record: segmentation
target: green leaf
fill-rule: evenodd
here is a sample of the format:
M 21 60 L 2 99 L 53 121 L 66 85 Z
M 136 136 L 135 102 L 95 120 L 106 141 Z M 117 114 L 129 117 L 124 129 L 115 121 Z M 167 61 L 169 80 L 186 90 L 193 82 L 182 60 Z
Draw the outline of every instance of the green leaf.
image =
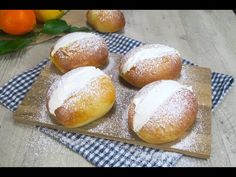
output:
M 12 52 L 14 52 L 27 46 L 38 36 L 41 32 L 50 35 L 56 35 L 62 33 L 68 33 L 80 31 L 87 32 L 89 32 L 93 30 L 88 27 L 84 26 L 85 27 L 79 27 L 68 25 L 67 22 L 61 19 L 57 19 L 55 20 L 51 20 L 46 22 L 43 26 L 39 26 L 32 32 L 28 33 L 24 35 L 19 36 L 11 35 L 7 34 L 0 30 L 0 38 L 4 39 L 2 40 L 0 40 L 0 55 Z
M 72 26 L 67 30 L 65 31 L 69 33 L 71 32 L 75 32 L 79 31 L 88 32 L 92 31 L 90 28 L 86 27 L 80 27 Z
M 50 35 L 54 35 L 62 33 L 69 29 L 70 27 L 66 22 L 66 21 L 60 19 L 56 19 L 54 20 L 50 20 L 48 21 L 44 24 L 42 32 Z
M 27 46 L 32 42 L 33 38 L 18 38 L 20 39 L 10 40 L 1 40 L 0 43 L 0 55 L 12 52 L 14 52 Z
M 13 35 L 5 33 L 4 32 L 0 30 L 0 38 L 3 39 L 1 38 L 8 39 L 12 39 L 27 38 L 31 38 L 35 36 L 37 34 L 34 32 L 30 32 L 26 34 L 22 35 Z

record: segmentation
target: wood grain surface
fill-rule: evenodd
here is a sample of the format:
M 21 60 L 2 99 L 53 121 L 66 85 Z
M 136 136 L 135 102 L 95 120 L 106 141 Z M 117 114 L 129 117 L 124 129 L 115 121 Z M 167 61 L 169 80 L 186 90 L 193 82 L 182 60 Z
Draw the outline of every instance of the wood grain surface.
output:
M 201 66 L 211 68 L 211 70 L 236 76 L 236 35 L 235 31 L 236 27 L 236 17 L 232 10 L 155 10 L 148 11 L 143 10 L 124 10 L 126 20 L 126 24 L 124 32 L 125 35 L 141 41 L 150 43 L 155 42 L 169 45 L 174 47 L 179 50 L 183 58 L 185 58 Z M 73 152 L 56 141 L 43 134 L 33 127 L 29 125 L 19 124 L 14 123 L 12 112 L 0 105 L 0 160 L 0 166 L 93 166 L 79 155 Z M 236 99 L 236 91 L 234 86 L 222 102 L 215 110 L 212 114 L 212 140 L 211 157 L 207 160 L 203 160 L 185 156 L 180 159 L 176 165 L 177 167 L 188 166 L 236 166 L 236 115 L 235 111 Z M 48 56 L 50 50 L 57 38 L 30 47 L 17 53 L 5 55 L 0 57 L 0 85 L 2 85 L 14 76 L 34 66 Z

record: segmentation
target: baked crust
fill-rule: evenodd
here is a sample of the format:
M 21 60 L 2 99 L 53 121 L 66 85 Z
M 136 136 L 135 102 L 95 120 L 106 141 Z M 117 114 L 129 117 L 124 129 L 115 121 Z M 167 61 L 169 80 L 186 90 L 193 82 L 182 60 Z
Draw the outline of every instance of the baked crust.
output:
M 119 31 L 124 28 L 125 24 L 125 20 L 124 16 L 122 12 L 118 10 L 88 10 L 86 15 L 88 24 L 98 31 L 101 32 L 115 32 Z
M 64 126 L 69 128 L 73 128 L 82 126 L 102 117 L 104 115 L 111 109 L 116 99 L 115 88 L 110 78 L 102 76 L 98 78 L 90 85 L 84 90 L 82 90 L 69 98 L 58 108 L 55 111 L 55 116 L 54 117 L 55 121 Z M 47 109 L 49 104 L 50 95 L 48 95 L 47 100 Z
M 177 79 L 180 75 L 180 74 L 182 67 L 182 63 L 179 55 L 167 55 L 162 57 L 158 59 L 159 58 L 150 59 L 142 61 L 136 66 L 133 67 L 128 71 L 124 73 L 122 71 L 124 65 L 130 57 L 131 57 L 137 52 L 144 49 L 153 47 L 151 46 L 153 45 L 144 45 L 131 50 L 131 51 L 126 54 L 121 60 L 119 70 L 120 76 L 129 83 L 134 86 L 140 88 L 154 81 L 161 80 L 173 80 Z
M 102 37 L 91 37 L 87 39 L 86 38 L 80 41 L 72 43 L 68 46 L 63 47 L 59 48 L 52 56 L 52 52 L 51 53 L 50 59 L 55 65 L 62 73 L 65 73 L 69 71 L 78 67 L 85 66 L 90 66 L 101 67 L 107 64 L 108 60 L 108 48 L 104 39 L 100 38 Z
M 131 101 L 128 112 L 128 122 L 129 128 L 133 131 L 143 140 L 149 143 L 154 144 L 160 144 L 170 142 L 179 139 L 187 130 L 191 128 L 191 127 L 195 121 L 197 113 L 198 107 L 197 99 L 195 95 L 189 90 L 185 89 L 181 89 L 174 94 L 167 100 L 163 104 L 159 106 L 154 114 L 150 118 L 147 123 L 145 123 L 141 129 L 135 132 L 133 126 L 134 122 L 135 110 L 135 104 Z M 152 99 L 158 99 L 157 97 Z

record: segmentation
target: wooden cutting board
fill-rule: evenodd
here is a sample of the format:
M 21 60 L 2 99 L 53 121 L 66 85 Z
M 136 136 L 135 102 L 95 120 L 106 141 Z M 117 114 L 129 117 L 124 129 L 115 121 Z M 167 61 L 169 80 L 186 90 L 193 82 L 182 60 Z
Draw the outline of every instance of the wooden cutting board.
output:
M 27 94 L 15 113 L 14 116 L 15 121 L 34 125 L 38 125 L 55 129 L 60 129 L 92 136 L 102 138 L 119 141 L 132 144 L 181 153 L 187 155 L 202 158 L 207 158 L 210 156 L 211 144 L 211 105 L 212 107 L 211 98 L 211 71 L 207 68 L 192 66 L 183 66 L 181 77 L 177 80 L 180 82 L 187 85 L 192 86 L 198 98 L 199 108 L 196 121 L 192 128 L 180 139 L 174 142 L 160 145 L 149 144 L 141 140 L 132 132 L 128 129 L 127 116 L 127 108 L 130 101 L 138 90 L 137 88 L 132 87 L 119 77 L 118 72 L 118 64 L 121 56 L 116 54 L 110 54 L 109 59 L 109 64 L 103 69 L 105 73 L 111 76 L 116 88 L 117 96 L 116 103 L 109 113 L 102 118 L 80 128 L 70 129 L 64 127 L 53 122 L 46 109 L 45 99 L 47 91 L 53 81 L 61 76 L 58 71 L 51 62 L 43 69 L 37 80 L 36 80 L 31 89 Z

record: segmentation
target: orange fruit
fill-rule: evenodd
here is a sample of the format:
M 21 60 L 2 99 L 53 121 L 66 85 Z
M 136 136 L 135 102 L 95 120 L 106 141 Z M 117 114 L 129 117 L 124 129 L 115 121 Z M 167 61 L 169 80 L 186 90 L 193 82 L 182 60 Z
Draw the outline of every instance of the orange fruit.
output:
M 36 25 L 36 18 L 35 14 L 33 10 L 0 10 L 0 29 L 6 33 L 14 35 L 21 35 L 29 32 L 33 30 Z

